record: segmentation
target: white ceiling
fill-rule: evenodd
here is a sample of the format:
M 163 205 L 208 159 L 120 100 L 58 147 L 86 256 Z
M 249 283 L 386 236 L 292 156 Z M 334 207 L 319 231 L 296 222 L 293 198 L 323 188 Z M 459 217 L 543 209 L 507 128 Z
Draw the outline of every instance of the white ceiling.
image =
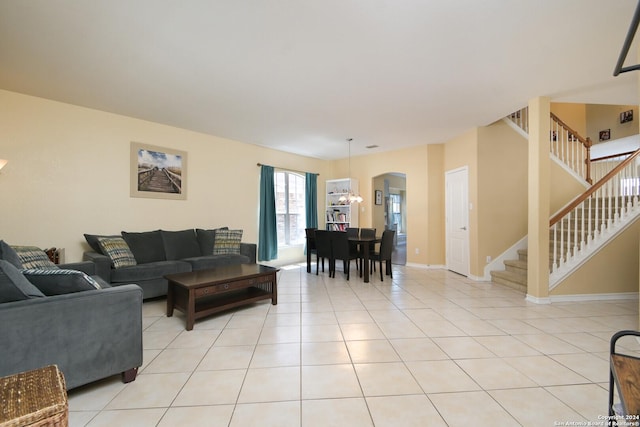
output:
M 638 72 L 611 76 L 637 2 L 633 0 L 130 0 L 0 0 L 0 88 L 162 123 L 322 159 L 346 158 L 348 137 L 352 138 L 352 155 L 445 141 L 475 126 L 486 125 L 523 106 L 535 96 L 549 96 L 555 102 L 638 104 Z M 637 63 L 634 53 L 625 65 Z

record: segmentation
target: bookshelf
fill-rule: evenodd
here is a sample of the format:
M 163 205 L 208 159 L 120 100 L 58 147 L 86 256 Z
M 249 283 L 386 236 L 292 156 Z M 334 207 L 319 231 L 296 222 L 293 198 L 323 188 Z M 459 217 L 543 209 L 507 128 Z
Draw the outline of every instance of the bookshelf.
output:
M 326 206 L 325 217 L 327 230 L 345 231 L 349 227 L 358 227 L 358 204 L 349 204 L 349 202 L 341 202 L 339 199 L 344 196 L 348 196 L 350 190 L 355 193 L 358 193 L 358 183 L 357 179 L 350 178 L 326 180 Z

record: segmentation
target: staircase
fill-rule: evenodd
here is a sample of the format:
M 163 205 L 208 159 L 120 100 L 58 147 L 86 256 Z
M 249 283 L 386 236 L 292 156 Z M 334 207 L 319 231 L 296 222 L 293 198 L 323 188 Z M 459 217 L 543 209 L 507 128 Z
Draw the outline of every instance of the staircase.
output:
M 492 283 L 502 284 L 516 290 L 521 291 L 525 294 L 527 293 L 527 249 L 518 250 L 518 259 L 514 260 L 504 260 L 505 270 L 490 271 Z
M 589 155 L 590 141 L 580 137 L 553 115 L 552 121 L 563 125 L 554 129 L 551 145 L 551 156 L 557 155 L 554 151 L 554 140 L 580 142 L 584 149 L 586 167 L 571 168 L 588 182 L 592 179 L 592 166 L 597 182 L 550 219 L 549 240 L 549 281 L 551 290 L 614 237 L 640 217 L 640 179 L 639 168 L 636 164 L 640 158 L 640 150 L 632 153 L 625 153 L 617 157 L 609 157 L 599 165 L 592 162 Z M 527 250 L 518 250 L 518 259 L 504 261 L 505 270 L 490 272 L 492 281 L 512 288 L 527 293 Z M 580 165 L 570 154 L 571 166 Z M 514 121 L 515 113 L 508 118 Z M 518 113 L 518 118 L 527 113 Z M 570 135 L 565 138 L 564 134 Z

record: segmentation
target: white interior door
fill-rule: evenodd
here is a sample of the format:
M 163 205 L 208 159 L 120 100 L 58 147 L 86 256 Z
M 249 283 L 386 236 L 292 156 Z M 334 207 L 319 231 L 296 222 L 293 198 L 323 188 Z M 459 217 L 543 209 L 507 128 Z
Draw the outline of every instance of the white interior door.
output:
M 466 167 L 447 172 L 445 177 L 446 193 L 446 257 L 447 269 L 465 276 L 469 276 L 469 212 L 468 189 L 468 169 Z

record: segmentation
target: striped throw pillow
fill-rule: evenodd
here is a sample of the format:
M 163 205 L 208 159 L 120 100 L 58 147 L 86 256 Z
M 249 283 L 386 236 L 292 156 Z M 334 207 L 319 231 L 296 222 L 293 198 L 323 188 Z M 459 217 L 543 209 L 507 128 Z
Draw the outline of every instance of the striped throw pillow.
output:
M 137 264 L 136 260 L 127 243 L 120 237 L 98 237 L 98 243 L 104 254 L 109 257 L 114 268 L 116 269 L 129 266 L 133 266 Z
M 240 245 L 243 233 L 243 230 L 217 230 L 215 233 L 215 237 L 213 251 L 213 255 L 220 254 L 240 254 Z

